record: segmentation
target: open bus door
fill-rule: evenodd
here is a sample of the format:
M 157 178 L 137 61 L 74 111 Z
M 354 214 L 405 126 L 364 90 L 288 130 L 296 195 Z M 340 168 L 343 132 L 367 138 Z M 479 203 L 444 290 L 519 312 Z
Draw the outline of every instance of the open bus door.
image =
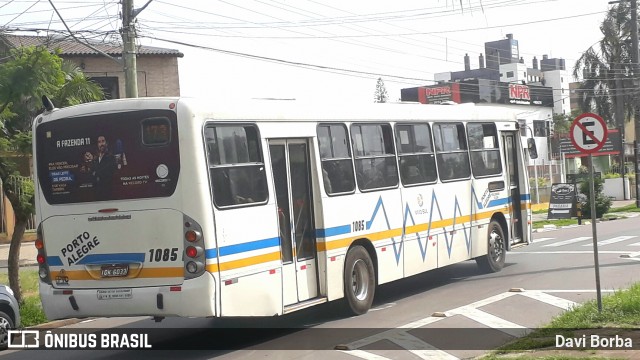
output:
M 524 226 L 522 212 L 522 199 L 520 189 L 520 182 L 523 175 L 526 179 L 526 174 L 521 174 L 519 163 L 524 160 L 519 157 L 520 152 L 518 147 L 519 133 L 515 132 L 506 132 L 502 135 L 505 152 L 505 156 L 507 181 L 509 192 L 509 204 L 511 224 L 511 230 L 509 235 L 510 239 L 510 245 L 523 242 L 524 238 L 523 236 Z
M 282 271 L 283 277 L 283 303 L 285 307 L 317 297 L 319 293 L 317 262 L 317 254 L 314 223 L 309 150 L 308 140 L 302 139 L 289 139 L 287 140 L 270 140 L 269 145 L 278 212 L 278 220 L 281 254 L 283 265 Z

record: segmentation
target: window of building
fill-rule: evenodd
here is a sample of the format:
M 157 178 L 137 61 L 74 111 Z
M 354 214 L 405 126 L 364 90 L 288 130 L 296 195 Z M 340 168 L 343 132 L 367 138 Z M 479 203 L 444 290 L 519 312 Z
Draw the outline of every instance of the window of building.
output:
M 352 125 L 351 134 L 355 159 L 356 176 L 358 187 L 362 190 L 367 190 L 397 186 L 399 182 L 393 140 L 393 134 L 390 124 L 359 124 L 357 125 Z
M 534 137 L 546 137 L 545 125 L 545 121 L 541 120 L 534 120 L 533 123 L 533 131 Z
M 469 154 L 467 148 L 464 126 L 462 123 L 436 123 L 433 127 L 437 163 L 440 179 L 444 181 L 470 178 L 470 173 Z
M 468 124 L 467 129 L 472 171 L 475 177 L 485 177 L 499 174 L 502 172 L 497 132 L 495 124 L 485 123 L 487 124 Z
M 509 71 L 506 73 L 506 77 L 509 78 L 510 78 L 514 77 L 514 73 L 513 71 Z
M 396 125 L 396 140 L 401 181 L 404 186 L 433 182 L 437 181 L 437 175 L 435 159 L 431 137 L 430 125 L 426 124 L 416 124 L 406 125 L 400 124 Z
M 253 125 L 222 125 L 206 126 L 205 135 L 207 147 L 211 184 L 213 191 L 215 205 L 219 207 L 242 206 L 249 204 L 262 203 L 266 202 L 268 195 L 265 168 L 260 147 L 260 140 L 257 127 Z
M 317 131 L 323 175 L 324 187 L 327 194 L 339 194 L 350 193 L 355 190 L 355 182 L 353 170 L 353 165 L 346 126 L 343 124 L 322 124 L 318 126 Z
M 526 137 L 528 136 L 528 132 L 526 122 L 526 120 L 522 119 L 518 119 L 519 127 L 521 136 Z

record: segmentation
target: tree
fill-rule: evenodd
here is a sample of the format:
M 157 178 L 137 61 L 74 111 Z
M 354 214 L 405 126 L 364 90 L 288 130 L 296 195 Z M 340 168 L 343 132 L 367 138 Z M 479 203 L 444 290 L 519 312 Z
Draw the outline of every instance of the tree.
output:
M 99 85 L 90 81 L 74 67 L 64 63 L 56 52 L 52 53 L 44 47 L 23 47 L 10 50 L 10 60 L 0 65 L 0 124 L 2 128 L 0 135 L 0 152 L 12 155 L 0 157 L 0 179 L 2 183 L 2 189 L 13 207 L 16 219 L 15 228 L 11 240 L 8 263 L 9 284 L 19 302 L 23 301 L 19 283 L 19 257 L 21 241 L 26 228 L 28 219 L 34 214 L 34 183 L 20 176 L 16 169 L 16 159 L 27 156 L 31 153 L 31 127 L 33 119 L 42 109 L 41 98 L 45 94 L 59 101 L 58 106 L 63 106 L 98 100 L 104 97 Z
M 604 195 L 603 190 L 603 185 L 604 181 L 598 177 L 594 177 L 594 190 L 595 198 L 594 196 L 596 218 L 602 218 L 602 216 L 608 212 L 611 207 L 612 201 L 609 197 Z M 590 180 L 580 182 L 578 200 L 580 202 L 583 218 L 591 218 L 591 201 Z
M 386 103 L 388 100 L 388 94 L 385 86 L 383 81 L 381 77 L 380 76 L 377 80 L 375 93 L 374 96 L 374 102 L 379 103 Z
M 573 71 L 574 77 L 578 78 L 582 75 L 581 89 L 578 93 L 580 106 L 583 111 L 592 111 L 597 113 L 606 120 L 616 119 L 612 125 L 623 126 L 625 115 L 628 119 L 633 112 L 633 94 L 623 90 L 634 88 L 631 58 L 631 34 L 630 5 L 626 2 L 621 2 L 609 10 L 601 25 L 600 29 L 604 36 L 600 41 L 598 50 L 591 47 L 585 51 L 575 64 Z

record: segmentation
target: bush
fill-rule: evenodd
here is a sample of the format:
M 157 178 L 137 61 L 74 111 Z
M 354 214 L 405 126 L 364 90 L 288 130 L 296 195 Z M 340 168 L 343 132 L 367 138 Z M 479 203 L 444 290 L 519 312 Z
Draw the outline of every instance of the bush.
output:
M 596 218 L 601 218 L 604 214 L 608 212 L 611 207 L 612 202 L 610 198 L 604 195 L 602 191 L 604 180 L 599 178 L 594 178 L 595 204 Z M 591 211 L 590 180 L 580 182 L 579 189 L 580 193 L 578 197 L 581 206 L 583 218 L 591 218 Z

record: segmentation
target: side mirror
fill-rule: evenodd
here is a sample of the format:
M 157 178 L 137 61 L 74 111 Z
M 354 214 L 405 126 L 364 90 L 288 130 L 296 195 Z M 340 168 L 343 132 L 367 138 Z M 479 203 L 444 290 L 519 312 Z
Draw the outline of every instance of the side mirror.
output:
M 527 141 L 527 147 L 529 154 L 530 159 L 537 159 L 538 157 L 537 149 L 535 141 L 533 138 L 528 138 Z

